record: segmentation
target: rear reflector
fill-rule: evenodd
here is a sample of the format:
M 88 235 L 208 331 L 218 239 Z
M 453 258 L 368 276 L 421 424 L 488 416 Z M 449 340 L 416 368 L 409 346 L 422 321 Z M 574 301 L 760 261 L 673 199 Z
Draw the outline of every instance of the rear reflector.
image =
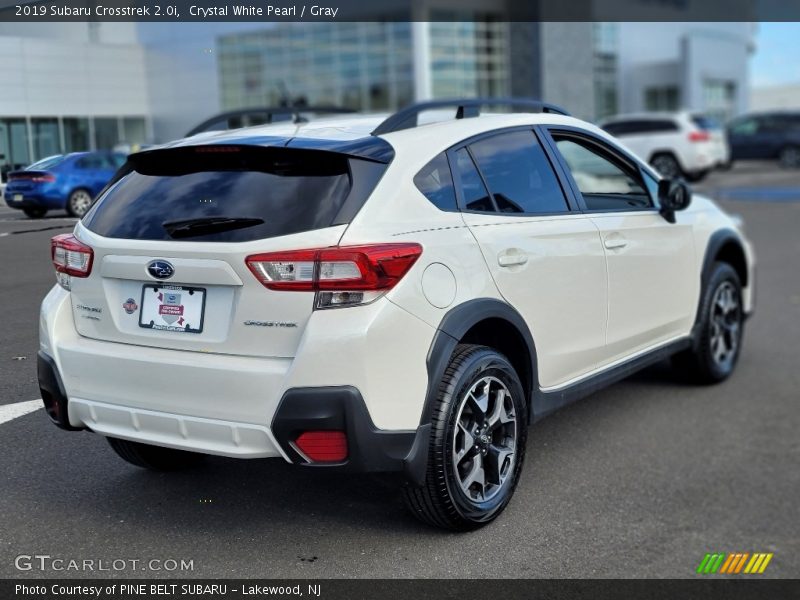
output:
M 303 433 L 295 440 L 294 444 L 301 453 L 312 462 L 319 463 L 337 463 L 344 462 L 348 455 L 346 434 L 342 431 L 308 431 Z
M 693 131 L 689 133 L 688 138 L 690 142 L 704 142 L 710 140 L 710 136 L 709 132 L 705 131 Z
M 397 243 L 338 247 L 259 254 L 247 257 L 246 264 L 261 283 L 269 289 L 280 291 L 311 291 L 320 292 L 317 304 L 319 308 L 360 304 L 374 299 L 397 284 L 413 265 L 422 253 L 422 247 L 415 243 Z
M 75 277 L 84 278 L 90 276 L 93 259 L 93 252 L 92 248 L 82 243 L 73 234 L 62 234 L 51 238 L 51 256 L 54 267 L 57 273 L 64 274 Z

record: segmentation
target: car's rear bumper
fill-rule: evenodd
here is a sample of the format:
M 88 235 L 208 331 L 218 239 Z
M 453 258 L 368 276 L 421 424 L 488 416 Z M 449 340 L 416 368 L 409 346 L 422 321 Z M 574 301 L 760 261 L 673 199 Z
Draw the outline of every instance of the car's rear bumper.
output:
M 65 205 L 65 199 L 57 195 L 53 195 L 36 191 L 27 191 L 15 190 L 7 186 L 3 193 L 3 197 L 7 206 L 11 208 L 20 209 L 34 208 L 49 209 L 63 208 Z M 14 197 L 21 197 L 21 200 L 15 200 Z
M 427 448 L 428 427 L 410 431 L 382 431 L 374 426 L 359 391 L 349 386 L 294 388 L 284 393 L 270 424 L 257 424 L 205 418 L 123 406 L 66 395 L 59 371 L 53 358 L 40 351 L 38 357 L 38 376 L 41 393 L 47 414 L 56 425 L 67 430 L 87 429 L 105 436 L 189 451 L 239 458 L 281 457 L 292 463 L 305 466 L 334 468 L 355 472 L 416 472 L 422 451 Z M 312 462 L 298 448 L 294 441 L 305 431 L 344 431 L 347 441 L 347 459 L 336 463 Z
M 353 348 L 345 334 L 355 329 L 356 314 L 323 310 L 319 321 L 307 327 L 304 353 L 293 358 L 250 357 L 162 349 L 91 339 L 77 334 L 69 294 L 56 287 L 43 302 L 40 327 L 40 384 L 49 415 L 64 429 L 88 429 L 106 436 L 196 452 L 239 458 L 281 457 L 295 464 L 310 464 L 291 447 L 302 431 L 339 430 L 347 434 L 348 460 L 332 466 L 352 471 L 402 471 L 414 446 L 427 384 L 425 360 L 426 350 L 407 343 L 377 344 L 369 355 L 364 354 L 360 345 Z M 387 301 L 383 308 L 373 305 L 361 313 L 361 320 L 371 319 L 370 332 L 384 339 L 383 327 L 434 330 Z M 413 378 L 402 387 L 394 385 L 383 374 L 384 369 L 398 370 Z M 431 343 L 420 337 L 419 346 Z M 408 345 L 413 352 L 402 352 Z

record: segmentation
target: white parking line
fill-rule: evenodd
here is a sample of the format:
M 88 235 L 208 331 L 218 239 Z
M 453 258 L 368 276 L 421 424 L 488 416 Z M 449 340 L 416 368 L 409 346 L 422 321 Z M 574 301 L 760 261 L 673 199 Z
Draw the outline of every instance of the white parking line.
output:
M 42 400 L 40 399 L 33 400 L 4 405 L 0 405 L 0 424 L 7 422 L 35 411 L 43 407 Z

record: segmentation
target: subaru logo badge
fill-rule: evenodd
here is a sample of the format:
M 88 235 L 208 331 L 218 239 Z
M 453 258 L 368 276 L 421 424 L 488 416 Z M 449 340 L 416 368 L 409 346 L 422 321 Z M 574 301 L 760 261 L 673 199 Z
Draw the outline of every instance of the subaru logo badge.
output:
M 161 260 L 156 260 L 149 263 L 147 267 L 148 274 L 157 279 L 167 279 L 173 276 L 175 271 L 173 266 L 169 262 Z

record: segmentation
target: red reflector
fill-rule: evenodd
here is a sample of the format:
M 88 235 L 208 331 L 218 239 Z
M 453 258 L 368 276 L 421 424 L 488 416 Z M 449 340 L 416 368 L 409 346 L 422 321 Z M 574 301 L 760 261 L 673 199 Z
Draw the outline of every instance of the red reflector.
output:
M 307 458 L 313 462 L 322 462 L 337 463 L 345 461 L 348 455 L 347 446 L 347 439 L 344 431 L 308 431 L 301 434 L 295 441 L 295 445 Z
M 710 136 L 709 132 L 705 131 L 694 131 L 689 133 L 688 137 L 689 141 L 694 142 L 704 142 L 710 140 Z

